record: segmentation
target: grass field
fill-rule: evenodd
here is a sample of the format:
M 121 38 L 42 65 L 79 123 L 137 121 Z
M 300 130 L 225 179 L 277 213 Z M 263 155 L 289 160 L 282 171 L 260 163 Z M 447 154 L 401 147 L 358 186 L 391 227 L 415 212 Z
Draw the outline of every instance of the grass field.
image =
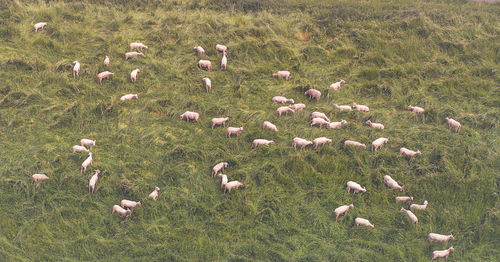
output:
M 500 159 L 499 155 L 500 73 L 500 4 L 459 1 L 338 1 L 258 0 L 104 1 L 5 1 L 0 1 L 0 228 L 0 255 L 4 261 L 64 261 L 89 260 L 116 261 L 428 261 L 432 251 L 455 247 L 449 261 L 500 261 Z M 226 196 L 219 191 L 220 179 L 211 179 L 211 168 L 221 160 L 230 163 L 225 172 L 231 180 L 239 180 L 247 186 Z M 293 117 L 276 118 L 272 96 L 283 95 L 308 106 Z M 420 222 L 414 226 L 399 208 L 410 206 L 393 201 L 397 195 L 412 195 L 418 204 L 429 201 L 428 210 L 415 212 Z M 97 139 L 92 167 L 83 175 L 79 167 L 87 155 L 70 151 L 82 138 Z M 334 121 L 347 120 L 346 127 L 330 130 L 309 127 L 310 112 L 323 111 Z M 324 135 L 334 142 L 320 149 L 294 150 L 290 143 L 296 135 L 310 140 Z M 230 116 L 229 126 L 245 128 L 240 138 L 225 138 L 225 128 L 210 129 L 210 118 Z M 341 147 L 346 138 L 368 144 L 381 136 L 390 141 L 378 152 Z M 124 220 L 110 210 L 122 199 L 141 200 L 144 204 Z M 199 58 L 192 49 L 196 44 L 204 47 L 215 69 L 209 72 L 196 68 Z M 144 56 L 125 61 L 123 55 L 134 40 L 150 46 Z M 446 244 L 429 244 L 424 240 L 429 232 L 454 235 L 456 239 Z M 332 104 L 368 104 L 370 112 L 338 112 Z M 221 55 L 215 51 L 215 43 L 228 45 L 228 71 L 219 70 Z M 95 168 L 102 170 L 94 195 L 88 194 L 87 183 Z M 404 186 L 404 193 L 388 189 L 381 178 L 388 174 Z M 347 194 L 345 185 L 350 179 L 366 187 L 367 193 Z M 337 206 L 353 203 L 356 207 L 336 222 L 333 211 Z M 178 116 L 186 110 L 200 112 L 199 123 L 182 122 Z M 444 117 L 452 117 L 463 125 L 459 135 L 447 129 Z M 398 155 L 401 146 L 423 152 L 411 161 Z M 323 92 L 320 102 L 309 101 L 303 93 L 311 87 Z M 273 139 L 277 145 L 250 149 L 254 138 Z M 354 217 L 368 218 L 376 228 L 354 228 Z M 293 75 L 289 82 L 270 77 L 277 70 L 289 70 Z M 427 112 L 419 118 L 405 109 L 409 104 L 424 107 Z M 96 75 L 106 69 L 116 74 L 99 86 Z M 275 123 L 280 131 L 276 133 L 260 129 L 264 119 Z M 43 172 L 51 178 L 33 186 L 30 175 Z M 367 119 L 384 124 L 385 130 L 374 130 L 363 124 Z M 74 80 L 71 69 L 74 59 L 81 63 L 80 77 Z M 328 85 L 343 78 L 347 83 L 338 91 L 329 90 Z M 147 197 L 156 185 L 162 189 L 156 203 Z M 206 93 L 201 78 L 207 76 L 212 79 L 212 92 Z M 127 93 L 139 93 L 139 100 L 122 101 L 118 98 Z M 130 72 L 137 67 L 141 70 L 136 85 L 129 80 Z M 49 22 L 44 31 L 34 33 L 33 24 L 43 21 Z M 107 54 L 112 61 L 108 69 L 102 63 Z

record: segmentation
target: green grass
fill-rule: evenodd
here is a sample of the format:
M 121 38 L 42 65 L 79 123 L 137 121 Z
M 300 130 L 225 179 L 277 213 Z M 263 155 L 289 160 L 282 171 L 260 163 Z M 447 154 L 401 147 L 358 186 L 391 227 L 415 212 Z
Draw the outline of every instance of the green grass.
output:
M 0 257 L 10 261 L 98 260 L 181 261 L 259 260 L 296 261 L 428 261 L 432 250 L 456 247 L 449 261 L 496 261 L 500 260 L 499 144 L 500 84 L 500 5 L 450 1 L 251 1 L 235 0 L 213 1 L 85 1 L 74 2 L 0 1 L 0 80 Z M 224 196 L 219 190 L 219 179 L 210 178 L 211 167 L 221 161 L 228 161 L 228 179 L 242 181 L 248 188 Z M 396 195 L 413 195 L 417 204 L 429 200 L 429 210 L 417 213 L 419 225 L 412 225 L 394 201 Z M 70 148 L 83 137 L 97 139 L 92 169 L 82 176 L 78 168 L 87 155 L 72 153 Z M 271 97 L 282 94 L 308 106 L 294 116 L 277 119 Z M 349 125 L 337 130 L 310 128 L 308 122 L 311 111 L 324 111 L 333 120 L 347 119 Z M 323 135 L 332 139 L 333 144 L 317 150 L 295 151 L 291 145 L 294 136 L 312 139 Z M 376 153 L 359 149 L 342 149 L 342 142 L 348 138 L 368 144 L 380 136 L 389 137 L 389 143 Z M 144 205 L 125 220 L 111 214 L 111 207 L 122 199 L 142 200 Z M 226 139 L 224 128 L 210 129 L 210 118 L 230 116 L 229 126 L 245 126 L 241 139 Z M 193 45 L 203 45 L 216 70 L 208 72 L 197 69 Z M 132 41 L 141 41 L 150 47 L 143 58 L 122 59 Z M 457 238 L 446 245 L 427 244 L 424 240 L 429 232 L 452 234 Z M 98 86 L 96 75 L 105 69 L 101 61 L 109 54 L 114 77 Z M 370 113 L 337 111 L 332 104 L 368 104 Z M 228 71 L 218 70 L 221 56 L 215 50 L 216 42 L 228 45 Z M 406 187 L 402 194 L 386 188 L 381 177 L 388 174 Z M 87 183 L 94 169 L 103 170 L 94 195 L 87 194 Z M 344 190 L 349 179 L 366 186 L 367 193 L 352 195 Z M 336 223 L 333 211 L 337 206 L 353 203 L 356 207 Z M 398 156 L 400 146 L 422 151 L 422 155 L 410 161 Z M 249 149 L 254 138 L 274 139 L 277 144 L 268 148 Z M 187 110 L 201 113 L 199 123 L 186 123 L 177 116 Z M 460 135 L 448 130 L 444 118 L 450 116 L 463 124 Z M 377 228 L 353 228 L 353 219 L 358 216 L 370 219 Z M 311 102 L 302 94 L 311 87 L 324 93 L 320 102 Z M 292 78 L 289 82 L 270 78 L 276 70 L 291 70 Z M 410 104 L 426 108 L 424 117 L 416 117 L 405 108 Z M 33 186 L 30 175 L 45 172 L 51 179 Z M 367 119 L 385 124 L 386 130 L 372 130 L 363 124 Z M 71 61 L 78 60 L 82 66 L 79 79 L 72 78 Z M 278 125 L 278 134 L 260 129 L 265 119 Z M 338 91 L 328 91 L 329 84 L 345 78 L 346 84 Z M 43 20 L 49 23 L 43 32 L 34 34 L 32 25 Z M 212 91 L 206 94 L 201 78 L 207 75 L 212 79 Z M 128 93 L 139 93 L 139 100 L 120 102 L 119 97 Z M 137 84 L 131 84 L 128 76 L 134 68 L 141 68 Z M 158 202 L 146 198 L 156 185 L 161 188 Z

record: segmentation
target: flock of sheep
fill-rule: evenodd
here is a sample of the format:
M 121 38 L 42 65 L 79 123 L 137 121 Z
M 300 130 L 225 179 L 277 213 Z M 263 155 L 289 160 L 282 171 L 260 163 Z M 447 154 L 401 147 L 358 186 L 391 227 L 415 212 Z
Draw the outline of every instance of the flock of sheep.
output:
M 217 176 L 221 178 L 220 188 L 225 194 L 236 188 L 245 188 L 245 185 L 238 181 L 228 181 L 228 176 L 221 172 L 230 165 L 226 162 L 220 162 L 213 167 L 212 174 L 213 179 Z M 283 115 L 294 114 L 296 111 L 306 109 L 306 104 L 295 104 L 295 100 L 280 96 L 275 96 L 270 101 L 284 105 L 288 103 L 292 105 L 279 107 L 276 112 L 279 119 Z M 343 119 L 337 122 L 331 122 L 327 115 L 321 112 L 311 112 L 310 127 L 317 126 L 329 129 L 339 128 L 348 122 Z M 88 158 L 81 164 L 81 172 L 85 173 L 88 166 L 92 164 L 93 158 L 89 149 L 95 146 L 95 140 L 81 139 L 80 144 L 73 146 L 73 152 L 89 152 Z M 316 149 L 321 145 L 331 144 L 332 140 L 325 137 L 314 138 L 313 142 L 296 136 L 291 144 L 296 150 L 298 146 L 302 150 L 311 145 Z M 112 213 L 116 212 L 124 218 L 131 213 L 134 208 L 141 206 L 141 202 L 132 201 L 123 199 L 119 205 L 113 205 Z M 425 200 L 423 205 L 411 204 L 409 210 L 402 207 L 399 212 L 405 213 L 412 223 L 418 224 L 418 217 L 412 212 L 416 210 L 425 211 L 429 202 Z M 433 233 L 429 233 L 426 241 L 444 243 L 455 238 L 451 235 L 444 235 Z M 357 109 L 362 112 L 369 112 L 369 106 L 354 103 L 351 105 L 334 105 L 339 111 Z M 227 46 L 216 44 L 216 50 L 223 53 L 220 65 L 221 70 L 227 69 Z M 354 193 L 366 192 L 366 188 L 353 181 L 347 181 L 346 188 L 348 194 L 352 189 Z M 383 178 L 384 182 L 389 188 L 403 191 L 403 186 L 386 174 Z M 276 145 L 273 140 L 258 138 L 253 140 L 250 148 L 254 149 L 260 146 Z M 180 115 L 180 119 L 197 122 L 200 117 L 198 112 L 187 111 Z M 339 217 L 354 208 L 353 204 L 339 206 L 334 210 L 336 221 Z M 230 117 L 221 117 L 211 119 L 211 129 L 220 126 L 225 127 Z M 445 250 L 433 251 L 431 260 L 441 257 L 447 258 L 455 248 L 451 247 Z M 243 127 L 226 127 L 226 138 L 233 136 L 239 137 L 243 131 Z M 101 170 L 95 170 L 95 174 L 90 178 L 88 186 L 89 193 L 93 193 Z M 319 101 L 321 96 L 321 91 L 311 88 L 304 93 L 309 99 Z M 375 151 L 388 142 L 388 138 L 380 137 L 371 143 L 371 151 Z M 402 147 L 399 154 L 411 158 L 422 154 L 419 150 L 415 151 Z M 356 217 L 354 221 L 354 226 L 364 226 L 374 228 L 375 226 L 367 219 Z M 360 142 L 352 140 L 344 140 L 343 147 L 360 147 L 366 150 L 366 145 Z M 458 133 L 461 129 L 460 122 L 447 117 L 448 128 L 453 128 Z M 271 75 L 276 78 L 282 78 L 288 81 L 292 74 L 288 71 L 279 71 Z M 212 70 L 212 63 L 208 60 L 199 60 L 197 66 L 201 69 Z M 264 121 L 261 128 L 278 132 L 278 127 L 269 121 Z M 102 84 L 102 79 L 109 79 L 114 73 L 105 71 L 98 74 L 98 83 Z M 396 196 L 396 202 L 407 203 L 413 201 L 413 196 Z M 125 54 L 125 60 L 145 55 L 141 52 L 132 51 Z M 418 115 L 423 114 L 425 110 L 420 107 L 410 105 L 407 109 Z M 130 43 L 130 49 L 148 50 L 147 46 L 141 43 Z M 31 176 L 33 182 L 49 179 L 45 174 L 35 174 Z M 369 120 L 365 123 L 372 128 L 383 130 L 385 125 L 378 123 L 374 123 Z M 73 77 L 78 77 L 80 66 L 79 61 L 73 61 Z M 330 89 L 337 91 L 345 83 L 344 79 L 330 85 Z M 206 76 L 203 80 L 207 93 L 212 89 L 212 81 Z M 120 97 L 121 101 L 139 98 L 137 94 L 127 94 Z M 134 69 L 130 75 L 131 82 L 135 83 L 140 69 Z M 47 23 L 43 22 L 34 25 L 35 32 L 43 30 Z M 192 49 L 199 55 L 205 55 L 205 51 L 201 46 L 197 46 Z M 157 201 L 159 188 L 155 187 L 154 191 L 148 196 Z M 107 55 L 103 65 L 108 66 L 110 61 Z

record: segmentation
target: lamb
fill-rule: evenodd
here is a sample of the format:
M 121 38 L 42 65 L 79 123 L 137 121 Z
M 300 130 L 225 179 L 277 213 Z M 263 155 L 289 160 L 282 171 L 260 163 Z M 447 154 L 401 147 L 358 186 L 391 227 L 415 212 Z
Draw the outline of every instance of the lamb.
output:
M 321 118 L 329 122 L 330 122 L 330 120 L 324 113 L 320 112 L 312 112 L 311 114 L 311 118 Z
M 221 162 L 217 164 L 213 167 L 212 172 L 212 178 L 216 178 L 214 177 L 216 176 L 218 172 L 223 172 L 226 167 L 228 167 L 228 163 L 226 162 Z
M 330 85 L 330 88 L 334 90 L 339 90 L 341 87 L 345 82 L 344 80 L 340 80 L 340 81 L 334 83 Z
M 138 99 L 138 94 L 128 94 L 124 95 L 121 97 L 120 98 L 121 101 L 136 99 Z
M 431 259 L 431 261 L 435 260 L 437 258 L 445 257 L 446 262 L 447 261 L 447 257 L 453 252 L 454 252 L 454 248 L 452 247 L 449 248 L 445 250 L 433 251 Z
M 290 112 L 293 114 L 296 112 L 288 106 L 281 106 L 283 107 L 279 107 L 276 112 L 277 112 L 279 119 L 284 112 L 286 117 L 287 116 L 289 111 Z
M 149 46 L 147 46 L 142 43 L 141 43 L 134 42 L 130 44 L 130 50 L 137 49 L 143 50 L 146 49 L 147 51 L 148 47 Z
M 343 125 L 347 124 L 347 121 L 343 120 L 339 121 L 341 122 L 332 122 L 327 125 L 327 129 L 333 129 L 341 127 Z
M 131 213 L 133 211 L 124 209 L 123 208 L 117 205 L 114 205 L 112 210 L 112 214 L 114 214 L 116 212 L 122 216 L 122 219 L 125 219 L 127 215 Z
M 198 55 L 205 55 L 205 50 L 200 46 L 196 46 L 192 49 L 196 51 Z
M 448 242 L 449 240 L 453 240 L 455 239 L 453 235 L 452 234 L 448 235 L 443 235 L 435 233 L 429 233 L 426 240 L 429 242 L 433 242 L 444 243 Z
M 98 83 L 101 84 L 102 84 L 102 80 L 105 79 L 109 79 L 111 75 L 114 75 L 114 73 L 107 71 L 105 71 L 98 74 Z
M 447 120 L 448 126 L 449 129 L 454 128 L 456 133 L 459 133 L 461 130 L 461 124 L 457 121 L 451 118 L 446 117 L 445 119 Z
M 361 225 L 362 226 L 370 227 L 374 228 L 374 225 L 368 220 L 363 218 L 357 217 L 356 216 L 355 221 L 354 227 L 355 226 L 357 227 Z
M 223 52 L 223 53 L 227 52 L 227 47 L 225 45 L 217 44 L 216 45 L 216 50 L 219 52 Z
M 134 52 L 129 52 L 125 53 L 125 60 L 128 60 L 137 56 L 139 56 L 143 57 L 145 55 L 141 52 L 132 51 Z
M 312 89 L 312 88 L 308 90 L 303 94 L 307 95 L 310 99 L 316 99 L 316 101 L 319 101 L 321 96 L 321 92 L 315 89 Z
M 198 63 L 198 67 L 201 69 L 208 69 L 206 70 L 210 71 L 212 70 L 212 66 L 210 61 L 208 60 L 199 60 Z
M 36 32 L 41 29 L 43 31 L 45 26 L 47 25 L 47 22 L 38 22 L 40 23 L 36 23 L 34 26 L 34 28 L 35 32 Z
M 346 189 L 349 194 L 351 189 L 353 189 L 354 193 L 354 194 L 360 192 L 358 191 L 365 192 L 366 192 L 366 188 L 365 187 L 361 187 L 361 185 L 357 183 L 352 181 L 349 181 L 348 180 Z
M 203 79 L 202 77 L 202 81 L 205 83 L 206 91 L 207 92 L 209 92 L 211 89 L 211 81 L 208 77 L 204 77 Z
M 286 97 L 282 96 L 276 96 L 272 98 L 272 102 L 277 103 L 279 103 L 284 104 L 289 103 L 293 104 L 294 102 L 294 100 L 292 99 L 287 99 Z
M 310 123 L 310 125 L 311 127 L 315 125 L 319 125 L 320 127 L 320 129 L 323 125 L 328 126 L 329 124 L 330 123 L 322 118 L 313 118 Z
M 339 216 L 348 212 L 349 210 L 354 208 L 354 205 L 352 204 L 348 205 L 343 205 L 335 209 L 334 212 L 336 216 L 336 221 L 337 221 Z
M 288 81 L 290 79 L 290 75 L 291 75 L 289 71 L 277 71 L 277 72 L 272 74 L 272 77 L 277 78 L 283 78 Z
M 388 140 L 387 138 L 380 137 L 382 138 L 379 138 L 372 142 L 372 145 L 371 150 L 374 151 L 375 151 L 389 141 Z
M 364 149 L 366 149 L 366 145 L 359 142 L 350 140 L 346 140 L 345 142 L 344 140 L 344 147 L 348 146 L 361 147 Z
M 43 174 L 33 174 L 32 177 L 32 182 L 35 183 L 36 183 L 43 180 L 47 180 L 50 178 L 47 175 Z
M 401 148 L 400 149 L 400 155 L 404 155 L 411 158 L 417 155 L 421 155 L 421 153 L 418 149 L 418 151 L 413 151 L 403 147 Z
M 133 84 L 134 82 L 135 84 L 139 71 L 140 73 L 140 69 L 136 69 L 132 71 L 130 75 L 130 78 Z
M 141 206 L 142 205 L 140 201 L 137 201 L 139 202 L 124 199 L 122 200 L 121 201 L 121 207 L 126 208 L 132 210 L 137 207 Z
M 292 109 L 297 111 L 300 110 L 307 108 L 306 107 L 306 105 L 302 103 L 298 103 L 300 104 L 295 104 L 288 106 Z
M 89 152 L 89 151 L 86 147 L 78 145 L 74 145 L 72 148 L 73 152 Z
M 293 144 L 294 149 L 297 149 L 297 145 L 301 147 L 301 150 L 303 150 L 306 146 L 311 145 L 314 143 L 310 141 L 298 137 L 294 137 L 292 146 Z
M 73 70 L 73 74 L 74 78 L 79 75 L 80 67 L 80 63 L 78 61 L 74 61 L 73 63 L 74 65 Z
M 243 127 L 228 127 L 226 131 L 226 136 L 227 138 L 231 137 L 232 134 L 235 134 L 237 138 L 239 138 L 241 134 L 242 130 L 243 132 Z
M 212 130 L 215 126 L 219 125 L 223 125 L 221 126 L 225 127 L 225 123 L 229 120 L 229 117 L 224 117 L 226 118 L 214 118 L 211 120 L 212 124 L 211 123 L 211 128 Z
M 354 102 L 352 108 L 353 106 L 353 108 L 363 112 L 368 112 L 369 110 L 369 108 L 367 106 L 363 105 L 359 105 L 355 103 Z
M 371 127 L 377 129 L 384 129 L 384 125 L 379 123 L 374 123 L 370 121 L 372 120 L 367 120 L 365 123 L 369 125 Z
M 407 107 L 407 110 L 409 110 L 418 115 L 419 115 L 423 114 L 425 110 L 423 108 L 416 106 L 411 106 L 411 105 Z
M 156 201 L 158 198 L 159 193 L 157 193 L 161 190 L 160 189 L 159 187 L 155 187 L 154 191 L 149 194 L 149 197 Z
M 332 143 L 332 140 L 325 137 L 321 137 L 317 138 L 313 140 L 314 148 L 315 150 L 318 146 L 319 145 L 323 145 L 328 143 Z
M 232 182 L 227 182 L 224 186 L 224 194 L 229 193 L 230 193 L 233 188 L 245 188 L 244 184 L 238 181 L 230 181 Z
M 253 149 L 258 147 L 259 146 L 269 146 L 271 144 L 275 145 L 274 144 L 276 143 L 272 140 L 260 139 L 254 139 L 252 143 L 252 144 L 251 148 Z
M 93 175 L 89 181 L 89 183 L 88 187 L 89 193 L 94 193 L 95 186 L 98 180 L 98 174 L 102 171 L 98 170 L 95 170 L 95 174 Z
M 405 213 L 408 217 L 413 223 L 418 224 L 418 219 L 414 214 L 412 211 L 404 209 L 403 207 L 402 209 L 401 207 L 400 212 Z
M 383 176 L 384 182 L 389 188 L 394 189 L 396 189 L 400 191 L 403 191 L 403 186 L 400 186 L 393 178 L 388 175 Z
M 184 112 L 184 113 L 180 115 L 180 119 L 185 119 L 189 122 L 191 120 L 195 121 L 196 122 L 198 121 L 199 117 L 199 113 L 188 111 Z
M 82 173 L 86 172 L 86 168 L 90 165 L 92 164 L 93 160 L 92 156 L 92 152 L 89 152 L 89 155 L 84 161 L 81 165 L 81 173 Z
M 277 125 L 275 125 L 268 121 L 264 121 L 263 124 L 262 128 L 264 129 L 268 129 L 274 131 L 274 132 L 278 132 L 278 130 L 276 126 Z
M 95 146 L 96 142 L 96 140 L 85 139 L 81 139 L 80 141 L 80 145 L 82 146 L 89 147 Z
M 109 66 L 110 62 L 110 60 L 108 56 L 106 56 L 104 62 L 104 64 L 106 67 Z
M 227 68 L 227 56 L 225 51 L 223 54 L 223 56 L 221 60 L 221 66 L 220 64 L 221 70 L 226 70 Z
M 338 104 L 334 104 L 334 106 L 338 109 L 342 111 L 346 110 L 347 111 L 352 111 L 352 110 L 351 106 L 347 105 L 343 105 L 339 106 Z
M 410 208 L 412 211 L 417 210 L 425 211 L 428 205 L 428 201 L 426 200 L 425 200 L 423 205 L 413 204 L 410 205 Z
M 395 198 L 396 202 L 403 202 L 407 203 L 408 202 L 413 201 L 414 198 L 409 196 L 398 196 Z

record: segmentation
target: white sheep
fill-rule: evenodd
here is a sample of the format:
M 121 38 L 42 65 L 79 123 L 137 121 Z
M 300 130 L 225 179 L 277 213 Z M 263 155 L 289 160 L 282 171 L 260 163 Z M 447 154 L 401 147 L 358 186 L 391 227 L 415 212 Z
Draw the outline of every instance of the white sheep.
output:
M 86 147 L 78 145 L 74 145 L 72 148 L 73 152 L 89 152 L 89 151 Z
M 241 134 L 242 130 L 243 132 L 243 127 L 228 127 L 226 131 L 226 136 L 227 138 L 231 137 L 232 134 L 235 134 L 237 138 L 239 138 Z
M 311 99 L 316 99 L 316 101 L 319 101 L 321 96 L 321 92 L 315 89 L 310 88 L 312 89 L 307 90 L 304 94 L 308 96 L 310 100 Z
M 187 111 L 180 115 L 180 120 L 185 119 L 189 122 L 191 120 L 197 122 L 199 118 L 199 113 L 188 111 Z
M 228 163 L 226 162 L 221 162 L 217 164 L 213 167 L 212 172 L 212 178 L 216 178 L 214 177 L 216 176 L 218 172 L 223 172 L 226 167 L 228 167 Z
M 121 97 L 120 98 L 121 101 L 136 99 L 138 99 L 138 94 L 128 94 L 124 95 Z
M 400 212 L 405 213 L 408 217 L 413 223 L 418 224 L 418 219 L 412 211 L 404 209 L 405 208 L 401 208 L 400 211 Z
M 315 150 L 319 145 L 323 145 L 328 143 L 332 143 L 332 140 L 325 137 L 320 137 L 318 138 L 317 138 L 313 140 L 314 148 Z
M 372 144 L 371 150 L 374 151 L 375 151 L 379 148 L 383 146 L 384 144 L 388 142 L 388 139 L 386 138 L 380 137 L 382 138 L 379 138 L 373 141 Z
M 329 122 L 325 120 L 322 118 L 313 118 L 310 123 L 310 125 L 311 127 L 316 125 L 320 125 L 319 126 L 321 129 L 323 125 L 328 126 Z
M 453 252 L 454 252 L 454 248 L 453 247 L 447 248 L 449 249 L 443 250 L 433 251 L 431 259 L 431 261 L 435 260 L 437 258 L 445 257 L 446 262 L 447 261 L 447 257 Z
M 136 81 L 138 74 L 140 71 L 140 69 L 136 69 L 132 71 L 130 75 L 130 78 L 132 83 L 136 83 Z
M 275 125 L 268 121 L 264 121 L 262 127 L 264 129 L 268 129 L 274 131 L 274 132 L 278 132 L 278 130 L 276 126 L 277 125 Z
M 345 82 L 344 80 L 340 80 L 340 81 L 334 83 L 330 85 L 330 88 L 334 90 L 339 90 L 341 87 Z
M 341 122 L 332 122 L 327 125 L 327 129 L 333 129 L 341 127 L 343 125 L 347 124 L 347 121 L 343 120 L 339 121 Z
M 352 181 L 348 181 L 346 185 L 347 185 L 346 189 L 349 194 L 351 189 L 354 191 L 354 194 L 360 192 L 358 191 L 365 192 L 366 192 L 366 188 L 365 187 L 361 187 L 361 185 L 357 183 Z
M 308 140 L 297 137 L 296 136 L 293 140 L 293 144 L 292 144 L 295 150 L 299 145 L 301 148 L 302 151 L 306 146 L 314 144 L 313 143 L 313 142 Z
M 352 107 L 354 107 L 352 108 L 359 110 L 357 111 L 368 112 L 369 110 L 368 106 L 364 105 L 359 105 L 355 103 L 354 102 Z
M 95 146 L 96 142 L 96 140 L 84 139 L 86 138 L 80 140 L 80 144 L 81 146 L 90 147 Z
M 447 120 L 448 126 L 449 129 L 454 128 L 456 133 L 459 133 L 461 130 L 461 124 L 457 121 L 451 118 L 446 117 L 445 119 Z
M 198 63 L 198 67 L 201 69 L 208 69 L 206 70 L 210 71 L 212 70 L 212 66 L 210 61 L 208 60 L 199 60 Z
M 294 102 L 294 100 L 292 99 L 287 99 L 286 97 L 282 96 L 276 96 L 272 98 L 272 102 L 277 103 L 279 103 L 284 104 L 289 103 L 293 104 Z
M 297 103 L 299 104 L 295 104 L 288 106 L 292 109 L 296 111 L 301 110 L 306 108 L 306 105 L 302 103 Z
M 114 214 L 116 212 L 122 216 L 122 219 L 125 219 L 127 215 L 131 213 L 132 212 L 131 210 L 127 210 L 123 208 L 118 205 L 114 205 L 112 210 L 112 214 Z
M 345 142 L 344 140 L 344 147 L 348 146 L 361 147 L 364 149 L 366 149 L 366 145 L 362 143 L 355 141 L 350 140 L 346 140 Z
M 321 112 L 315 112 L 317 111 L 311 113 L 311 118 L 321 118 L 329 122 L 330 122 L 330 119 L 326 116 L 327 115 Z
M 432 242 L 445 243 L 449 241 L 449 240 L 453 240 L 455 239 L 453 235 L 452 234 L 448 235 L 444 235 L 435 233 L 429 233 L 426 239 L 428 242 Z
M 86 168 L 90 165 L 92 164 L 93 160 L 92 156 L 92 152 L 89 152 L 89 156 L 83 161 L 85 162 L 82 162 L 81 167 L 81 173 L 82 173 L 86 172 Z
M 223 54 L 223 56 L 221 60 L 221 65 L 220 63 L 221 70 L 226 70 L 227 68 L 227 56 L 225 51 Z
M 224 194 L 229 193 L 230 193 L 233 188 L 245 188 L 244 184 L 238 181 L 230 181 L 232 182 L 227 182 L 224 186 Z
M 43 180 L 47 180 L 50 178 L 47 175 L 43 174 L 33 174 L 32 177 L 32 182 L 35 183 L 36 183 Z
M 35 32 L 36 32 L 41 29 L 43 31 L 45 26 L 47 25 L 47 22 L 38 22 L 40 23 L 36 23 L 34 26 L 34 28 Z
M 354 209 L 354 205 L 352 204 L 348 205 L 343 205 L 335 209 L 334 212 L 336 216 L 336 221 L 337 221 L 339 216 L 346 213 L 351 209 Z
M 227 52 L 227 47 L 224 45 L 220 44 L 216 44 L 216 50 L 219 52 Z
M 95 170 L 95 174 L 93 175 L 89 181 L 89 183 L 88 187 L 89 193 L 94 193 L 95 186 L 98 180 L 98 176 L 101 171 L 99 170 Z
M 104 60 L 104 66 L 107 66 L 105 67 L 109 66 L 110 62 L 110 60 L 108 56 L 106 56 Z
M 407 203 L 408 202 L 413 201 L 414 198 L 409 196 L 398 196 L 395 198 L 396 202 L 403 202 Z
M 411 158 L 417 155 L 421 155 L 421 152 L 419 150 L 417 151 L 410 150 L 404 147 L 400 148 L 400 155 L 404 155 Z
M 374 225 L 368 220 L 363 218 L 357 217 L 356 216 L 355 221 L 354 227 L 355 226 L 357 227 L 361 225 L 362 226 L 370 227 L 374 228 Z
M 425 110 L 423 108 L 416 106 L 411 106 L 411 105 L 407 107 L 407 110 L 409 110 L 418 115 L 419 115 L 423 114 Z
M 142 43 L 133 42 L 131 43 L 130 44 L 130 50 L 137 49 L 143 50 L 146 49 L 147 51 L 148 47 L 149 46 L 147 46 Z
M 426 200 L 425 200 L 423 205 L 416 204 L 412 204 L 411 203 L 410 208 L 412 211 L 417 210 L 425 211 L 428 205 L 428 201 Z
M 149 194 L 149 197 L 156 201 L 158 198 L 159 193 L 157 193 L 161 190 L 160 189 L 159 187 L 155 187 L 154 191 Z
M 377 129 L 384 129 L 384 125 L 379 123 L 374 123 L 370 121 L 372 120 L 367 120 L 365 123 L 369 125 L 371 127 Z
M 132 210 L 137 207 L 141 206 L 142 205 L 140 201 L 137 201 L 139 202 L 124 199 L 122 200 L 121 201 L 121 207 L 126 208 Z
M 74 61 L 73 64 L 74 64 L 73 71 L 73 75 L 75 79 L 78 75 L 79 76 L 80 67 L 81 67 L 79 62 L 78 61 Z
M 143 56 L 145 55 L 141 52 L 132 51 L 134 52 L 129 52 L 125 53 L 125 60 L 128 60 L 137 56 L 145 57 Z
M 252 144 L 251 148 L 253 149 L 258 147 L 259 146 L 266 146 L 273 145 L 276 143 L 272 140 L 260 139 L 254 139 L 252 143 Z
M 199 55 L 205 55 L 205 50 L 200 46 L 196 46 L 192 49 Z
M 220 190 L 223 190 L 225 186 L 228 182 L 228 178 L 227 175 L 223 174 L 219 174 L 219 177 L 221 177 L 221 183 Z
M 288 81 L 290 79 L 291 73 L 288 71 L 277 71 L 277 72 L 272 74 L 272 77 L 277 78 L 283 78 Z
M 109 79 L 110 77 L 110 76 L 114 75 L 114 73 L 107 71 L 105 71 L 98 74 L 98 83 L 101 84 L 102 84 L 102 80 L 105 79 Z
M 383 178 L 384 182 L 388 187 L 392 189 L 396 189 L 400 191 L 403 191 L 403 186 L 400 186 L 393 178 L 388 175 L 385 175 Z
M 215 126 L 220 125 L 218 126 L 223 125 L 221 126 L 225 127 L 225 124 L 228 120 L 229 122 L 229 117 L 224 117 L 226 118 L 213 118 L 211 121 L 211 128 L 212 130 Z
M 208 77 L 204 77 L 203 79 L 202 77 L 202 81 L 205 83 L 206 91 L 207 92 L 209 92 L 211 89 L 211 81 Z
M 341 105 L 339 106 L 338 104 L 334 104 L 335 107 L 341 111 L 352 111 L 352 110 L 351 106 L 347 105 Z
M 294 112 L 296 111 L 292 109 L 288 106 L 281 106 L 283 107 L 279 107 L 276 111 L 280 119 L 283 113 L 285 113 L 285 116 L 287 116 L 289 111 L 292 114 L 296 113 Z

